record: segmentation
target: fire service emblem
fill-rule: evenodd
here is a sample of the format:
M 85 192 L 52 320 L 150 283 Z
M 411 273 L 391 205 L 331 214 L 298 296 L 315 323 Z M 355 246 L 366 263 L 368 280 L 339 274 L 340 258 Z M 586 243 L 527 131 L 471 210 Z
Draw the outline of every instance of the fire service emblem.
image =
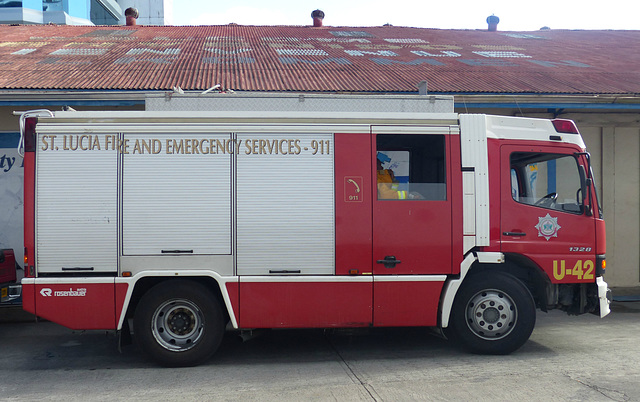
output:
M 538 223 L 535 227 L 538 231 L 538 236 L 546 238 L 547 242 L 552 237 L 557 237 L 558 232 L 561 227 L 557 221 L 557 217 L 552 217 L 548 214 L 544 217 L 539 217 Z

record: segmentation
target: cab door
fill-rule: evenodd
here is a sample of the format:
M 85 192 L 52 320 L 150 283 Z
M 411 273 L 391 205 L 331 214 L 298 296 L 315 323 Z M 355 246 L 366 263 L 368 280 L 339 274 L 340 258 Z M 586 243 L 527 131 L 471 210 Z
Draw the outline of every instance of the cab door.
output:
M 583 206 L 587 189 L 584 178 L 585 162 L 582 156 L 575 154 L 576 150 L 569 147 L 540 147 L 505 145 L 501 147 L 501 250 L 505 253 L 513 253 L 526 256 L 542 268 L 554 282 L 594 281 L 595 271 L 595 221 L 588 208 Z
M 452 265 L 452 218 L 450 178 L 450 138 L 447 128 L 417 128 L 407 135 L 407 128 L 403 128 L 404 134 L 393 133 L 388 129 L 374 134 L 373 144 L 373 261 L 374 287 L 374 325 L 382 326 L 395 325 L 435 325 L 437 320 L 437 307 L 441 288 Z

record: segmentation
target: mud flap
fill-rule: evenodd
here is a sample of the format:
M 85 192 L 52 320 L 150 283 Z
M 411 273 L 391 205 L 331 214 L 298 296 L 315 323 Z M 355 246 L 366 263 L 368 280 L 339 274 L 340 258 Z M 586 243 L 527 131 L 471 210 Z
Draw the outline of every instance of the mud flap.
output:
M 601 318 L 607 316 L 610 312 L 610 305 L 612 298 L 611 291 L 608 287 L 607 283 L 604 280 L 602 276 L 596 278 L 596 283 L 598 290 L 599 306 L 600 316 Z

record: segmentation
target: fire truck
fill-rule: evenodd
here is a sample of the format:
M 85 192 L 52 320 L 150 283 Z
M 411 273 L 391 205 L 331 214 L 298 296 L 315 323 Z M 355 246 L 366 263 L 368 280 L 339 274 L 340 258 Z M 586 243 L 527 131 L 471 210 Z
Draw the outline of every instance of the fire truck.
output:
M 123 337 L 132 333 L 143 351 L 163 366 L 188 366 L 203 363 L 215 353 L 226 330 L 246 331 L 267 328 L 434 327 L 473 353 L 508 354 L 523 346 L 535 326 L 536 310 L 560 309 L 572 314 L 592 313 L 603 317 L 609 313 L 610 294 L 605 280 L 605 225 L 589 158 L 584 142 L 573 121 L 453 113 L 453 97 L 425 95 L 166 94 L 147 99 L 147 111 L 31 111 L 22 115 L 20 152 L 25 158 L 25 277 L 22 281 L 24 310 L 72 329 L 116 330 Z

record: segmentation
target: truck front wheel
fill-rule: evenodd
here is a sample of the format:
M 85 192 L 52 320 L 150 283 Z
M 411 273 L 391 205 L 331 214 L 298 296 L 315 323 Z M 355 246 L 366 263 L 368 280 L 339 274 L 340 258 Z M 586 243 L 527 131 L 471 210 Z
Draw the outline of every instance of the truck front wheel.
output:
M 510 275 L 502 273 L 489 273 L 485 271 L 482 276 L 476 275 L 466 278 L 457 295 L 453 306 L 449 333 L 465 348 L 474 353 L 489 354 L 508 354 L 520 348 L 529 338 L 535 325 L 536 316 L 535 303 L 531 294 L 526 286 L 518 279 Z
M 170 280 L 159 284 L 149 290 L 140 300 L 134 316 L 134 333 L 137 343 L 144 352 L 163 366 L 173 367 L 198 365 L 210 358 L 219 346 L 224 334 L 224 322 L 220 303 L 208 289 L 198 283 L 187 280 Z

